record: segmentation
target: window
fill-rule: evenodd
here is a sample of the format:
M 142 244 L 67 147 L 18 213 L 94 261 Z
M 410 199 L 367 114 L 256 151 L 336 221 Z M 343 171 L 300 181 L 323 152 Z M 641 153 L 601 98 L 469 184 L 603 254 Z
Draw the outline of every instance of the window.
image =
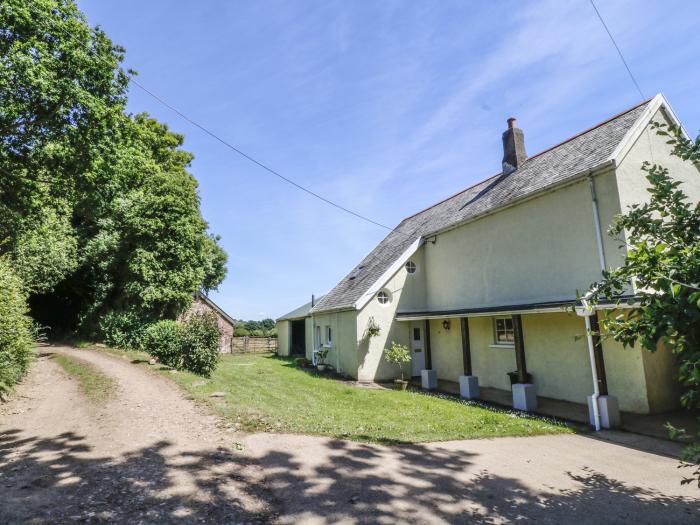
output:
M 499 317 L 494 319 L 494 334 L 495 344 L 500 345 L 514 345 L 514 331 L 512 317 Z
M 417 268 L 416 264 L 412 261 L 409 260 L 405 265 L 406 270 L 408 274 L 415 274 L 417 269 Z
M 313 345 L 317 348 L 319 348 L 321 344 L 321 327 L 317 325 L 315 328 L 315 332 L 314 336 L 315 342 L 314 340 L 315 345 Z
M 420 341 L 421 339 L 420 328 L 414 327 L 413 330 L 413 340 L 416 341 Z
M 331 343 L 332 345 L 332 331 L 330 326 L 326 326 L 326 344 L 330 345 Z
M 391 299 L 389 292 L 383 290 L 378 292 L 377 296 L 377 300 L 381 305 L 385 305 L 390 303 Z

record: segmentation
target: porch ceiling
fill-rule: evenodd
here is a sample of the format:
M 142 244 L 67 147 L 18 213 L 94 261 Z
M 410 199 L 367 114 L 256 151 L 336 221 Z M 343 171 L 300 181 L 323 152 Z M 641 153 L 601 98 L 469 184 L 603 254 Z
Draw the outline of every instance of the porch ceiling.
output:
M 410 321 L 430 319 L 437 319 L 502 315 L 507 315 L 531 313 L 540 313 L 563 312 L 573 307 L 581 304 L 579 300 L 575 299 L 570 300 L 532 303 L 512 305 L 503 305 L 471 308 L 402 312 L 396 312 L 396 321 Z M 617 304 L 613 302 L 607 301 L 601 303 L 596 307 L 599 309 L 630 308 L 628 304 Z M 634 297 L 633 296 L 626 296 L 621 299 L 625 301 Z

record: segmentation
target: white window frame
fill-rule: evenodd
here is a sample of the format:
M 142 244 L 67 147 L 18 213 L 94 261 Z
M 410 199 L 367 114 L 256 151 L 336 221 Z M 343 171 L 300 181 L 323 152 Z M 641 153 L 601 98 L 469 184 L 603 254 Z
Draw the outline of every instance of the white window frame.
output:
M 415 275 L 418 271 L 418 265 L 412 260 L 408 260 L 405 264 L 404 266 L 408 275 Z M 409 266 L 410 264 L 413 269 L 413 271 L 409 271 Z
M 314 341 L 314 348 L 316 349 L 320 348 L 321 344 L 321 328 L 320 324 L 315 326 Z
M 378 291 L 376 295 L 376 299 L 379 305 L 385 307 L 391 304 L 392 300 L 392 296 L 390 292 L 388 290 L 382 289 L 382 290 Z M 381 299 L 380 301 L 380 296 L 385 296 L 387 300 L 383 303 Z
M 514 347 L 515 332 L 513 322 L 511 316 L 497 316 L 493 318 L 492 327 L 493 325 L 493 344 L 490 346 L 499 347 L 503 347 L 510 348 Z M 498 335 L 498 320 L 510 321 L 512 329 L 511 327 L 510 331 L 504 324 L 505 330 L 504 332 L 507 337 L 508 332 L 512 332 L 513 338 L 513 342 L 504 342 L 499 340 Z
M 327 347 L 331 347 L 332 345 L 332 328 L 330 325 L 326 325 L 325 328 L 325 333 L 326 339 L 325 346 Z

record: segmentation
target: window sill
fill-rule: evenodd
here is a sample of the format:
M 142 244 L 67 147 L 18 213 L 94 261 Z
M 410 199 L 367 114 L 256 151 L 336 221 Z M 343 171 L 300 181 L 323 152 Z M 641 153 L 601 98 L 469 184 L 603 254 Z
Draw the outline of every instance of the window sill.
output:
M 510 349 L 514 349 L 514 344 L 488 344 L 489 348 L 497 348 Z

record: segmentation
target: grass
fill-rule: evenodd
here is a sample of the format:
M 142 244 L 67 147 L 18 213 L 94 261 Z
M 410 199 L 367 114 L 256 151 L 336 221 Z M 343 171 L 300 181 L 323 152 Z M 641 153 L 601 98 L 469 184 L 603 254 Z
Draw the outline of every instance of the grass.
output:
M 90 401 L 96 404 L 101 404 L 107 401 L 113 393 L 116 385 L 114 381 L 108 376 L 104 374 L 92 365 L 82 360 L 60 354 L 55 354 L 54 359 L 66 372 L 77 380 L 81 390 Z
M 296 368 L 291 360 L 272 356 L 222 356 L 219 366 L 211 378 L 205 382 L 201 377 L 185 372 L 168 375 L 196 398 L 206 402 L 242 430 L 283 432 L 320 435 L 368 442 L 387 443 L 405 443 L 504 436 L 525 436 L 573 432 L 572 428 L 561 422 L 508 410 L 503 410 L 447 396 L 434 395 L 416 391 L 400 391 L 357 387 Z M 217 391 L 226 392 L 224 398 L 210 398 L 210 394 Z

